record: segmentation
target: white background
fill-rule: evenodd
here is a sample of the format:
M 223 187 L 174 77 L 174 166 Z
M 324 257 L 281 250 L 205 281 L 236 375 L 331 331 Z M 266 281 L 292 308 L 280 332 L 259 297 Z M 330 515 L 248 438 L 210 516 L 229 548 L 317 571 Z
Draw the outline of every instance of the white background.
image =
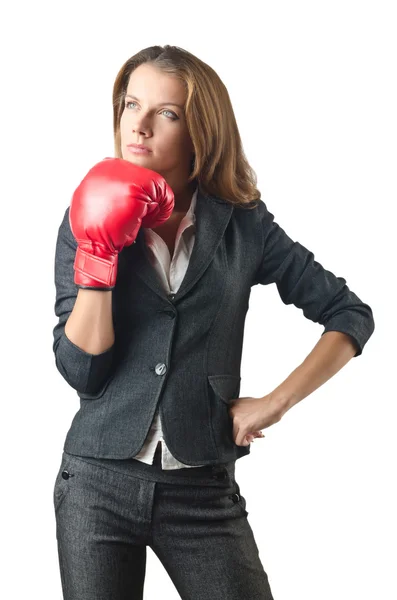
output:
M 382 1 L 286 2 L 90 2 L 20 2 L 1 9 L 1 61 L 2 265 L 2 417 L 1 422 L 2 492 L 2 557 L 1 598 L 62 599 L 56 544 L 52 492 L 66 434 L 79 405 L 78 396 L 56 370 L 52 349 L 55 291 L 53 276 L 56 233 L 75 188 L 92 165 L 113 153 L 111 94 L 114 78 L 125 60 L 146 46 L 170 44 L 183 47 L 214 67 L 229 91 L 247 158 L 256 172 L 263 200 L 287 233 L 315 253 L 316 260 L 339 277 L 374 311 L 375 331 L 360 357 L 354 358 L 328 382 L 298 404 L 251 445 L 251 454 L 236 463 L 236 476 L 247 503 L 248 517 L 276 600 L 393 600 L 397 599 L 396 568 L 396 347 L 396 131 L 396 30 L 395 3 Z M 275 286 L 256 286 L 252 291 L 244 338 L 241 396 L 262 396 L 272 391 L 301 363 L 319 339 L 324 327 L 305 319 L 301 310 L 283 304 Z M 179 594 L 156 555 L 148 548 L 144 600 L 178 600 Z

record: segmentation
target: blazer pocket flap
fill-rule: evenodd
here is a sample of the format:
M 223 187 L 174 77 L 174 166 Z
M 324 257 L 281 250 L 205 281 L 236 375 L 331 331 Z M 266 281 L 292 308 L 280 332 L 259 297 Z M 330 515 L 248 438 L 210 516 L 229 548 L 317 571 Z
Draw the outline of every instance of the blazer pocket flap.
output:
M 232 400 L 237 398 L 239 394 L 241 377 L 234 375 L 208 375 L 208 379 L 210 384 L 216 395 L 220 397 L 225 403 L 229 403 Z

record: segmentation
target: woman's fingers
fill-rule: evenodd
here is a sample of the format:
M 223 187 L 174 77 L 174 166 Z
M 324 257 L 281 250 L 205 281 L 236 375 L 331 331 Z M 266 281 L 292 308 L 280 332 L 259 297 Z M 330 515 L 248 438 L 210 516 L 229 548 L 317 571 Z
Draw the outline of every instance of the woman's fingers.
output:
M 265 437 L 262 431 L 257 431 L 246 435 L 246 439 L 248 443 L 252 443 L 254 440 L 254 439 L 258 437 L 261 438 Z

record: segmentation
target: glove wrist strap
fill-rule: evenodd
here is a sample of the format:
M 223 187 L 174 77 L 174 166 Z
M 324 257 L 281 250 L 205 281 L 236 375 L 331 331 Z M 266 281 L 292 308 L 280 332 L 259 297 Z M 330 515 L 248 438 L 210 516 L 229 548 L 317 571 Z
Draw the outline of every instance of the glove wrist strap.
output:
M 78 245 L 76 252 L 74 264 L 75 275 L 74 280 L 77 285 L 81 285 L 85 287 L 103 287 L 114 287 L 117 275 L 118 255 L 111 255 L 106 259 L 87 252 Z

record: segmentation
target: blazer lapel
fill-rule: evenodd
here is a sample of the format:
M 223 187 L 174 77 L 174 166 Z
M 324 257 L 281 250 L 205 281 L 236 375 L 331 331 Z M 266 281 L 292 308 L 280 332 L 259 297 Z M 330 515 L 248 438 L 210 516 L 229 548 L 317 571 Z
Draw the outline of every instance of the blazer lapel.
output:
M 175 295 L 175 300 L 182 298 L 200 278 L 208 267 L 223 236 L 233 210 L 232 204 L 214 196 L 208 195 L 199 187 L 195 209 L 196 221 L 195 240 L 187 270 L 180 286 Z M 135 271 L 138 276 L 156 293 L 163 298 L 167 299 L 167 294 L 150 261 L 148 249 L 146 245 L 144 231 L 140 228 L 135 243 L 125 248 L 120 255 L 128 259 L 128 267 Z

